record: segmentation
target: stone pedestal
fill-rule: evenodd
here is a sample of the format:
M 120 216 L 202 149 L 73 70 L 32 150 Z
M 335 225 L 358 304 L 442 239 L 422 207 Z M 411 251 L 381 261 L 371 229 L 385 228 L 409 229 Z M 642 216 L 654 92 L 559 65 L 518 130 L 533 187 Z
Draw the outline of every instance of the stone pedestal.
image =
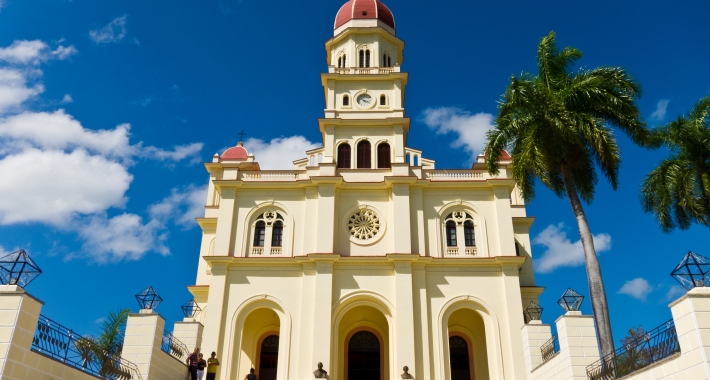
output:
M 209 358 L 211 352 L 216 351 L 218 347 L 202 347 L 202 335 L 204 327 L 203 325 L 192 318 L 186 318 L 180 322 L 175 322 L 173 332 L 173 336 L 185 344 L 190 352 L 196 347 L 199 347 L 204 355 L 205 359 Z
M 26 293 L 21 287 L 14 285 L 0 285 L 0 379 L 21 378 L 23 374 L 27 376 L 33 365 L 25 360 L 29 355 L 38 320 L 43 303 Z
M 552 337 L 550 324 L 542 324 L 542 322 L 538 320 L 533 320 L 523 326 L 521 330 L 526 369 L 526 373 L 530 373 L 534 369 L 539 366 L 542 362 L 541 346 Z

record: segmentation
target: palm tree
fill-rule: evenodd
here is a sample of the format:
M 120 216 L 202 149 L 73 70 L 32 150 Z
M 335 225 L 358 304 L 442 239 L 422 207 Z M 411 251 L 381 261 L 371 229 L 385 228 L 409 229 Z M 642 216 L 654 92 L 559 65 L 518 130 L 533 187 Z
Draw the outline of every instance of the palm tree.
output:
M 95 340 L 95 354 L 100 364 L 100 374 L 103 376 L 108 376 L 116 373 L 121 369 L 117 358 L 121 356 L 122 352 L 126 323 L 130 309 L 121 309 L 115 312 L 110 312 L 101 327 L 102 334 Z
M 691 110 L 687 116 L 683 115 L 674 121 L 652 131 L 652 139 L 655 147 L 665 146 L 671 151 L 670 155 L 666 158 L 647 176 L 642 185 L 641 198 L 644 211 L 654 213 L 659 225 L 666 233 L 677 227 L 687 230 L 693 222 L 710 227 L 710 95 L 702 98 Z
M 578 49 L 570 47 L 558 50 L 555 39 L 555 33 L 551 32 L 539 42 L 537 55 L 539 74 L 522 73 L 520 77 L 513 76 L 499 103 L 495 129 L 488 132 L 485 152 L 487 169 L 492 175 L 499 172 L 500 152 L 505 149 L 512 151 L 512 173 L 526 201 L 531 201 L 535 195 L 534 185 L 537 178 L 559 197 L 567 195 L 577 222 L 584 251 L 592 307 L 599 335 L 599 342 L 603 356 L 614 353 L 614 347 L 605 292 L 591 233 L 580 198 L 590 204 L 598 181 L 596 169 L 599 168 L 613 188 L 617 189 L 620 152 L 611 126 L 618 128 L 640 144 L 645 142 L 648 134 L 634 100 L 640 96 L 640 85 L 620 67 L 601 67 L 590 70 L 583 69 L 573 73 L 570 68 L 583 56 Z

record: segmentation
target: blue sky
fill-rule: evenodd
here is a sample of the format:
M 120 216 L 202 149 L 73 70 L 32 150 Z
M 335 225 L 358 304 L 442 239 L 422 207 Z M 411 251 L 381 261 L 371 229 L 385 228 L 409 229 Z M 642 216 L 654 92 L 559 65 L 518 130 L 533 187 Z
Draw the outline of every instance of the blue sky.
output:
M 81 332 L 96 333 L 99 318 L 120 307 L 137 308 L 133 295 L 152 284 L 165 300 L 158 310 L 170 322 L 181 318 L 180 305 L 191 298 L 185 287 L 194 282 L 201 231 L 191 219 L 200 212 L 207 175 L 201 163 L 226 147 L 234 145 L 242 128 L 247 132 L 246 145 L 264 167 L 286 167 L 305 150 L 321 143 L 316 121 L 325 106 L 318 73 L 326 70 L 324 42 L 331 37 L 334 17 L 342 1 L 207 0 L 183 1 L 0 0 L 0 250 L 26 249 L 45 272 L 27 289 L 46 303 L 43 314 Z M 403 69 L 411 74 L 406 99 L 407 115 L 414 119 L 408 145 L 421 150 L 441 168 L 467 167 L 484 142 L 481 136 L 489 126 L 510 75 L 536 70 L 535 51 L 540 38 L 555 29 L 560 46 L 574 45 L 584 53 L 581 66 L 621 65 L 640 81 L 644 90 L 639 105 L 649 125 L 658 125 L 686 112 L 700 97 L 710 93 L 708 2 L 697 1 L 496 2 L 391 0 L 386 3 L 394 13 L 399 37 L 405 41 Z M 634 147 L 625 136 L 619 136 L 624 158 L 618 191 L 600 182 L 594 203 L 585 209 L 598 246 L 616 340 L 621 339 L 630 325 L 651 328 L 670 318 L 667 303 L 680 294 L 669 273 L 688 249 L 709 257 L 707 227 L 664 234 L 640 207 L 637 190 L 643 178 L 665 154 Z M 546 323 L 563 313 L 555 302 L 568 286 L 588 295 L 574 218 L 567 201 L 541 188 L 527 211 L 537 219 L 532 229 L 539 285 L 547 287 L 540 300 Z M 583 311 L 590 312 L 588 299 Z

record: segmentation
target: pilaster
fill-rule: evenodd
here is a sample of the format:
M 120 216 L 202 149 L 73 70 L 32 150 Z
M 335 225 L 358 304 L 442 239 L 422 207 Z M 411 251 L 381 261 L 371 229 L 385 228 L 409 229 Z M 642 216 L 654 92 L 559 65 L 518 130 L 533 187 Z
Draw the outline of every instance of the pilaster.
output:
M 395 305 L 396 309 L 395 318 L 395 352 L 394 369 L 396 374 L 405 366 L 409 366 L 412 376 L 417 376 L 416 370 L 415 345 L 414 310 L 413 299 L 412 266 L 412 259 L 399 260 L 395 258 Z
M 223 352 L 225 345 L 224 335 L 226 319 L 225 314 L 228 304 L 227 267 L 227 263 L 219 262 L 211 262 L 211 271 L 209 291 L 207 298 L 207 311 L 205 319 L 205 327 L 202 337 L 202 345 L 201 349 L 205 352 L 210 352 L 215 351 L 219 353 Z M 227 374 L 225 373 L 227 366 L 220 366 L 221 378 L 226 379 Z M 195 347 L 187 347 L 191 350 Z
M 426 255 L 425 238 L 425 228 L 423 200 L 423 189 L 420 187 L 410 187 L 410 206 L 411 214 L 410 219 L 414 226 L 410 226 L 412 233 L 411 241 L 412 247 L 412 253 L 418 254 L 422 256 Z
M 521 258 L 498 258 L 497 261 L 501 263 L 502 278 L 505 297 L 500 301 L 505 303 L 507 324 L 507 328 L 501 329 L 501 337 L 504 339 L 509 339 L 509 344 L 505 345 L 509 351 L 506 357 L 521 358 L 524 356 L 523 348 L 521 344 L 522 340 L 521 332 L 519 326 L 524 325 L 522 302 L 520 290 L 519 273 L 519 268 L 523 261 Z M 504 363 L 504 370 L 506 378 L 523 378 L 525 373 L 525 364 L 520 360 L 514 360 Z
M 334 233 L 335 203 L 335 184 L 320 184 L 318 188 L 318 203 L 316 227 L 316 253 L 332 253 L 334 248 Z
M 236 193 L 236 188 L 230 187 L 221 188 L 221 198 L 218 213 L 218 217 L 216 231 L 216 237 L 214 251 L 214 256 L 229 256 L 234 254 L 233 236 L 234 230 L 233 225 L 235 209 Z
M 393 246 L 394 253 L 411 253 L 411 241 L 410 212 L 409 189 L 409 185 L 395 183 L 392 187 L 393 209 L 393 222 L 391 227 L 394 233 Z M 411 292 L 411 279 L 410 281 L 410 294 Z
M 322 258 L 319 258 L 314 255 L 308 255 L 315 259 L 315 271 L 314 313 L 312 321 L 315 328 L 313 332 L 312 347 L 313 352 L 311 361 L 315 363 L 322 362 L 325 368 L 331 368 L 332 307 L 333 281 L 333 267 L 334 261 L 338 259 L 332 255 L 326 255 Z
M 432 358 L 430 345 L 431 329 L 429 318 L 429 308 L 427 291 L 426 266 L 420 263 L 413 263 L 412 268 L 413 293 L 414 305 L 415 347 L 419 348 L 415 352 L 416 358 L 414 367 L 409 367 L 414 369 L 414 373 L 418 374 L 418 379 L 423 380 L 429 380 L 434 378 L 432 372 L 433 367 L 431 362 Z
M 509 188 L 506 184 L 505 186 L 493 186 L 495 203 L 498 237 L 496 240 L 498 246 L 496 250 L 489 246 L 492 251 L 492 256 L 516 256 L 513 224 L 512 219 L 512 215 L 510 207 L 510 192 Z

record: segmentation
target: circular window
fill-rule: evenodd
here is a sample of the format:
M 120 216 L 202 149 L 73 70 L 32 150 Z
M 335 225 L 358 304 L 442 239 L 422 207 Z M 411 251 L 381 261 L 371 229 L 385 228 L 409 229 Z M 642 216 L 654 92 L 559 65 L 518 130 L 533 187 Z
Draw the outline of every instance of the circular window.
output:
M 344 225 L 345 229 L 349 235 L 351 241 L 357 244 L 368 244 L 373 243 L 379 239 L 383 234 L 385 229 L 385 224 L 379 215 L 377 211 L 367 206 L 360 206 L 347 214 Z

